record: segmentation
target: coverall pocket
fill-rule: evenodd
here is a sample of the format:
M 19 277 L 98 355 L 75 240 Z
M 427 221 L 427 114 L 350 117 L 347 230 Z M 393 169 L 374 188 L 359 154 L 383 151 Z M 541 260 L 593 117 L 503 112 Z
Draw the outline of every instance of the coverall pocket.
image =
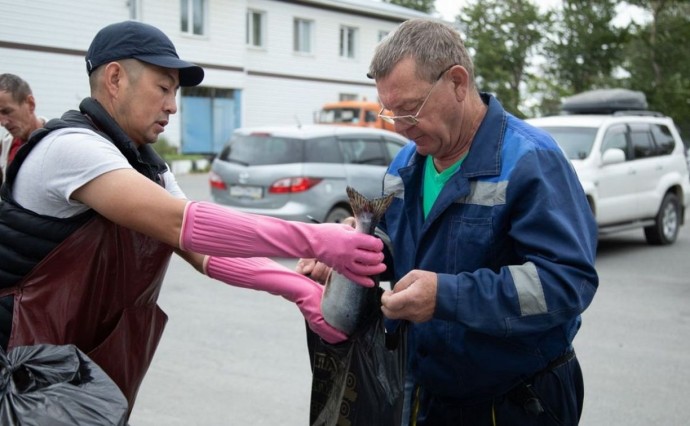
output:
M 464 271 L 473 271 L 479 268 L 486 266 L 491 256 L 491 251 L 493 240 L 492 218 L 488 217 L 473 217 L 459 216 L 452 219 L 450 234 L 448 241 L 448 251 L 449 255 L 447 261 L 449 269 L 447 273 L 458 273 Z

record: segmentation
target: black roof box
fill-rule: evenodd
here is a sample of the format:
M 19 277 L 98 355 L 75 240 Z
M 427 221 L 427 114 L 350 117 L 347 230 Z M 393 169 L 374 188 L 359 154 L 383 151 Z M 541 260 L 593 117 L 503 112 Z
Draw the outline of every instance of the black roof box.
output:
M 561 110 L 566 114 L 611 114 L 617 111 L 642 110 L 646 110 L 648 106 L 644 92 L 622 89 L 598 89 L 580 93 L 564 99 L 561 105 Z

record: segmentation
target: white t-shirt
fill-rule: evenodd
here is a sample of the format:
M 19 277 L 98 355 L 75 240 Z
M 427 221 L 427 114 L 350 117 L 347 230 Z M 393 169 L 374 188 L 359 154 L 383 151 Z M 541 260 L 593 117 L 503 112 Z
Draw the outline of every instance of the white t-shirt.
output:
M 64 128 L 52 132 L 41 141 L 30 153 L 20 168 L 13 187 L 13 194 L 17 203 L 23 207 L 36 213 L 53 217 L 65 218 L 74 216 L 88 210 L 89 207 L 78 201 L 70 199 L 73 192 L 100 175 L 117 169 L 133 169 L 114 144 L 91 130 L 78 128 Z M 174 175 L 168 169 L 163 176 L 166 190 L 176 198 L 187 198 L 176 181 Z
M 2 174 L 1 178 L 5 179 L 7 172 L 7 163 L 12 142 L 14 140 L 14 136 L 5 129 L 4 127 L 0 126 L 0 167 Z M 45 117 L 38 117 L 43 126 L 46 122 Z

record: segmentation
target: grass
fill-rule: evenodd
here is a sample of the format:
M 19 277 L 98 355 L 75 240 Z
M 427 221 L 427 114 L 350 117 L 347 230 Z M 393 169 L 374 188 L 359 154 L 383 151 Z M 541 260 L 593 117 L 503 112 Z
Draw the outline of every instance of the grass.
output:
M 193 161 L 197 160 L 208 159 L 208 156 L 200 154 L 183 154 L 178 152 L 178 147 L 171 145 L 165 137 L 160 137 L 152 146 L 157 153 L 162 157 L 165 162 L 169 164 L 174 161 L 185 160 L 189 160 Z M 196 163 L 193 166 L 193 172 L 203 172 L 208 171 L 209 167 L 208 166 L 202 170 L 196 168 Z

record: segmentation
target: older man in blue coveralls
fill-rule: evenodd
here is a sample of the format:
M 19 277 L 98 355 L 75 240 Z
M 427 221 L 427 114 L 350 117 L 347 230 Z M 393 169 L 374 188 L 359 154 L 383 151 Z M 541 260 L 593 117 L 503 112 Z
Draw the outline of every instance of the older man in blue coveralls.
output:
M 393 115 L 384 118 L 395 123 L 396 130 L 415 142 L 398 153 L 385 176 L 384 192 L 397 194 L 378 231 L 389 241 L 389 259 L 394 259 L 391 280 L 396 287 L 382 296 L 382 310 L 389 320 L 411 320 L 408 380 L 412 385 L 409 420 L 417 425 L 574 425 L 579 422 L 583 399 L 583 378 L 572 344 L 581 322 L 580 315 L 591 302 L 599 282 L 594 266 L 598 230 L 578 178 L 552 137 L 507 113 L 495 97 L 479 92 L 474 84 L 473 65 L 458 32 L 444 24 L 428 20 L 407 20 L 378 46 L 370 66 L 370 76 L 375 79 L 380 100 Z
M 560 149 L 549 135 L 508 114 L 494 96 L 479 92 L 475 85 L 473 64 L 457 30 L 433 20 L 416 19 L 405 22 L 378 45 L 368 75 L 375 80 L 380 100 L 388 112 L 381 117 L 395 125 L 396 131 L 414 141 L 397 155 L 385 175 L 383 193 L 396 195 L 376 233 L 387 243 L 388 279 L 396 285 L 382 296 L 381 303 L 390 330 L 402 320 L 409 321 L 408 395 L 404 422 L 417 425 L 577 425 L 583 405 L 583 378 L 572 344 L 581 322 L 580 314 L 590 305 L 599 282 L 594 268 L 598 230 L 578 178 Z M 318 278 L 318 265 L 302 262 L 298 269 Z

